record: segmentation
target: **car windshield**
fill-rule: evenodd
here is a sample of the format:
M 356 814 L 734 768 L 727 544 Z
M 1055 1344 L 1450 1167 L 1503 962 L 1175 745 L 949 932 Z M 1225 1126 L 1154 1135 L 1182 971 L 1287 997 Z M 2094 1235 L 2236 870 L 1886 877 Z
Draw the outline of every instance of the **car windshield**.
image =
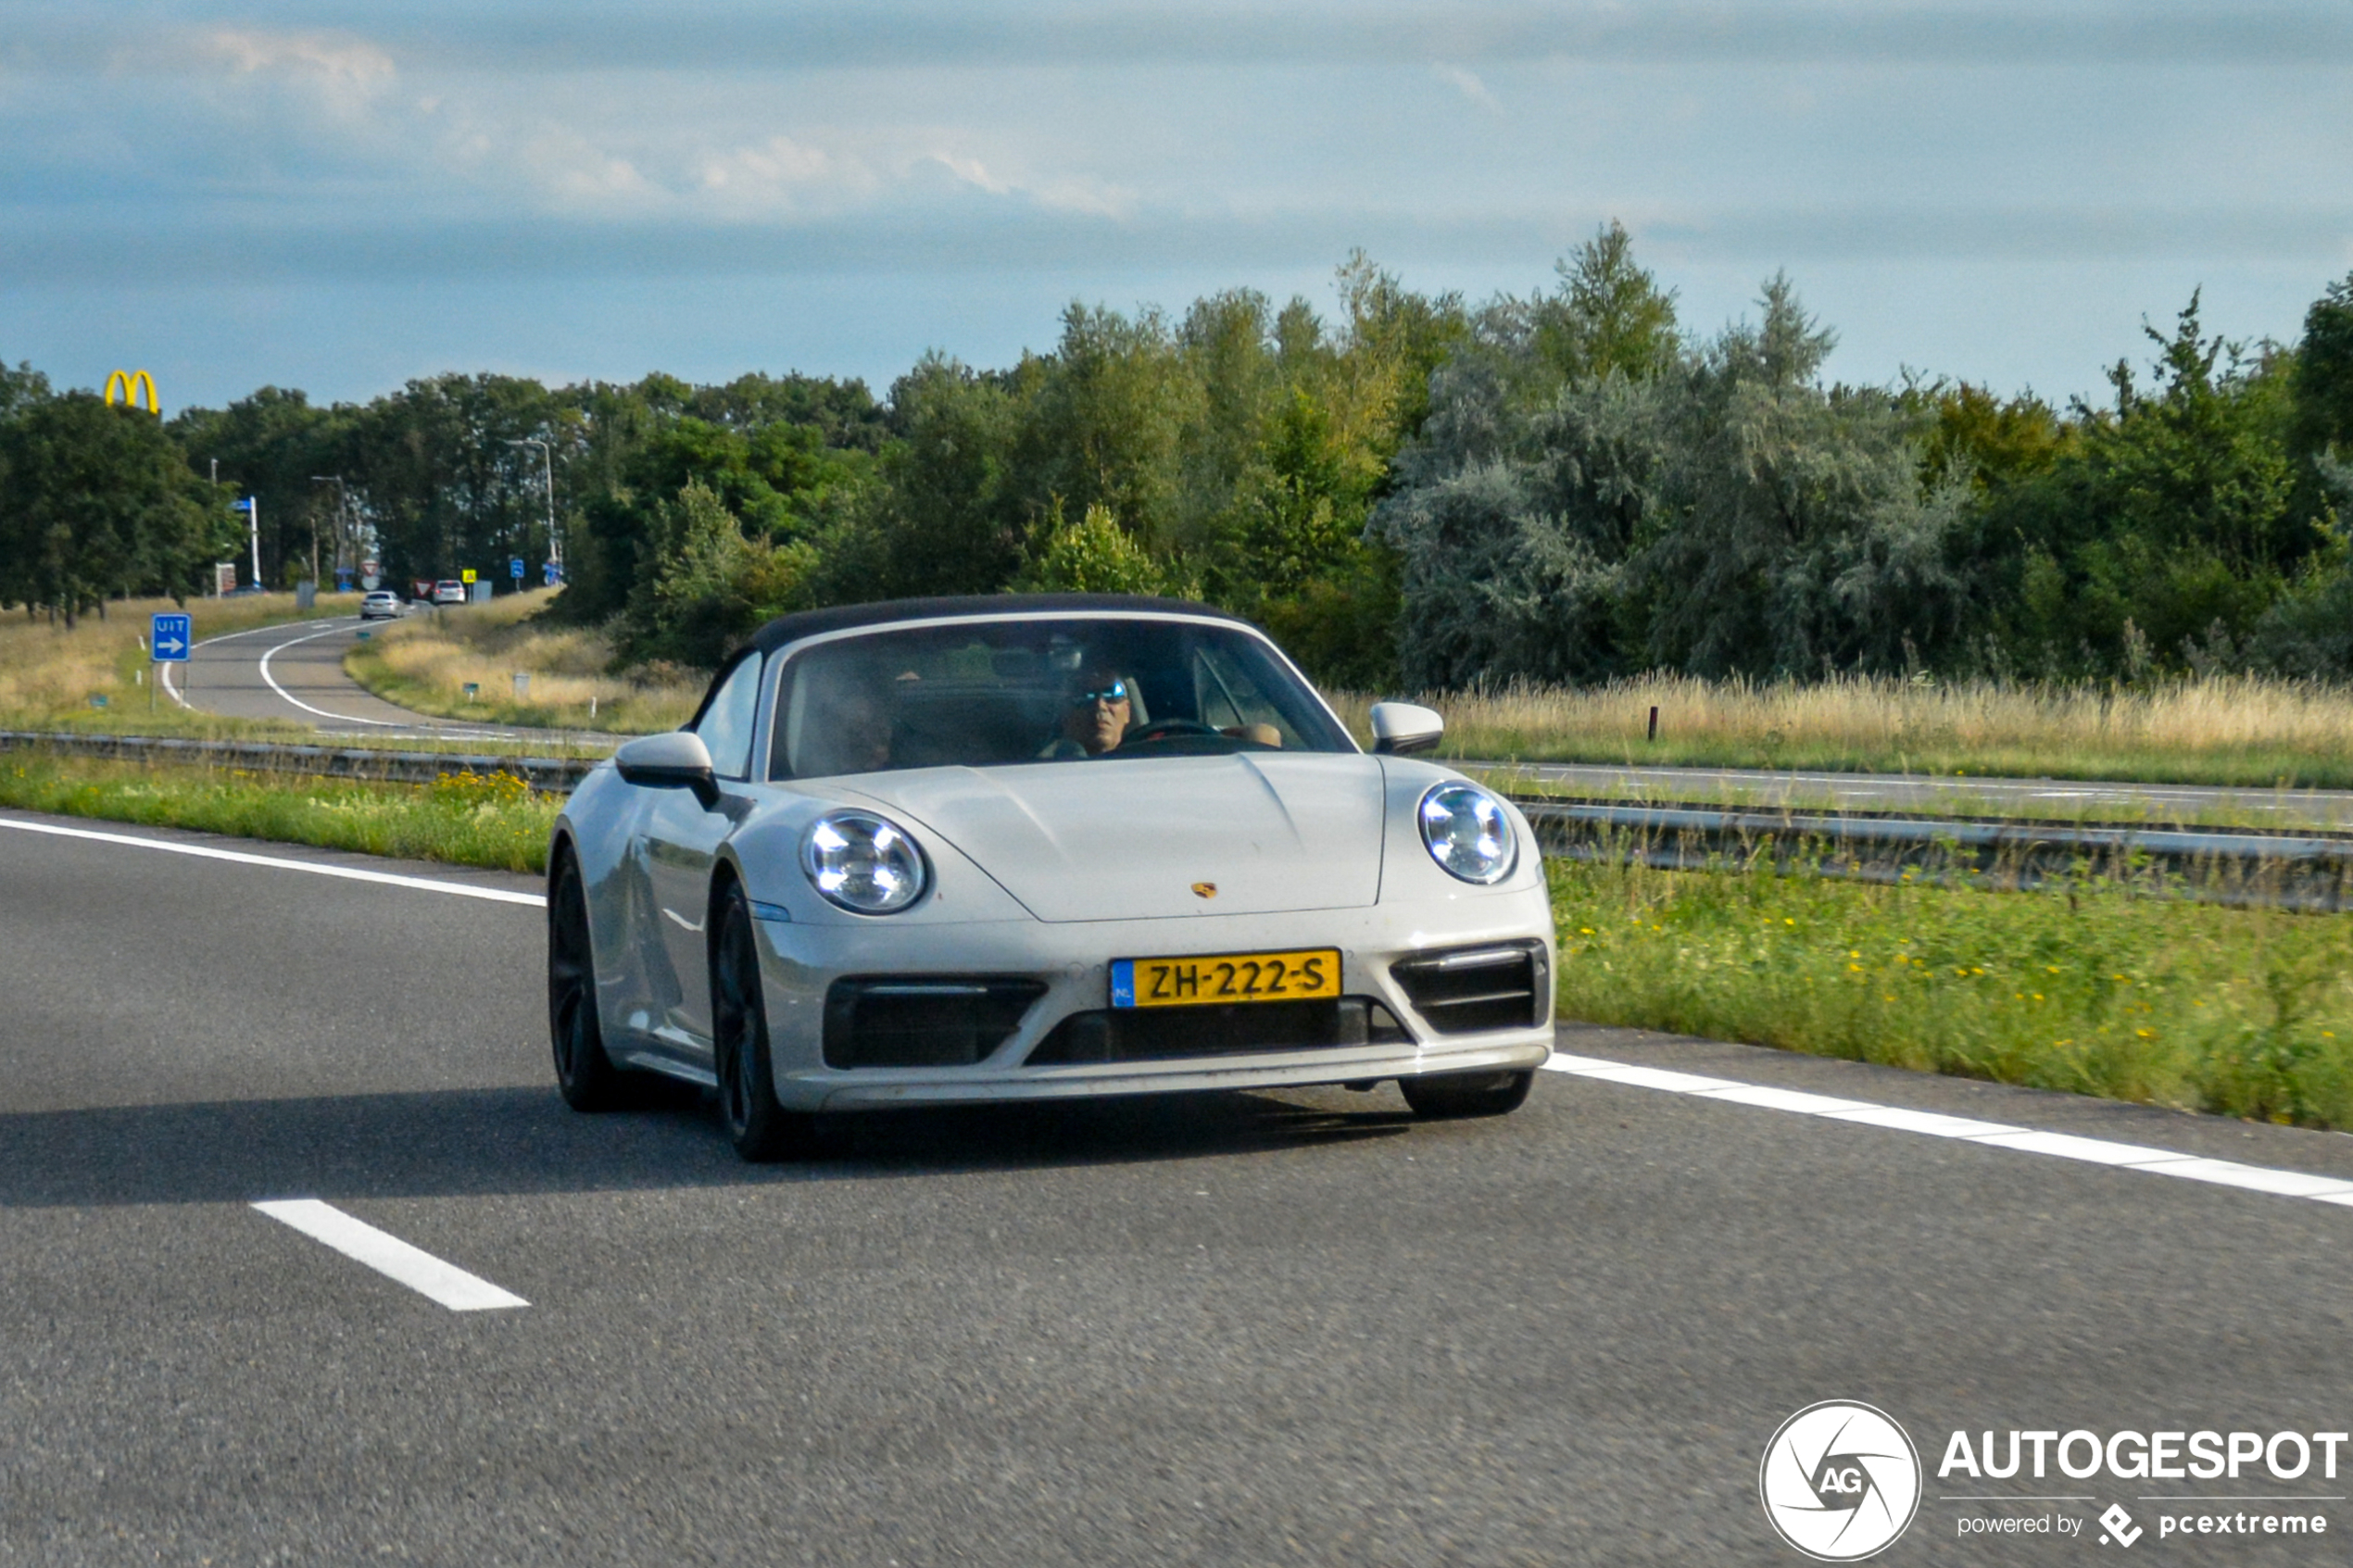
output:
M 1356 747 L 1311 690 L 1259 637 L 1219 624 L 1157 618 L 1022 618 L 901 629 L 885 628 L 821 644 L 792 658 L 780 678 L 771 776 L 795 778 L 938 766 L 975 766 L 1277 750 L 1348 753 Z

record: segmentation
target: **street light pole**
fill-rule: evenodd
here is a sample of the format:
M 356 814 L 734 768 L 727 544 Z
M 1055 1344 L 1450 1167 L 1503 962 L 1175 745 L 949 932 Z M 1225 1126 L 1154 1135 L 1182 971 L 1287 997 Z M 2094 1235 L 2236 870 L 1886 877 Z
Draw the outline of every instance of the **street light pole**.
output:
M 561 571 L 562 556 L 555 521 L 551 447 L 547 441 L 536 438 L 508 438 L 504 444 L 537 447 L 543 455 L 543 471 L 546 493 L 547 519 L 549 561 Z

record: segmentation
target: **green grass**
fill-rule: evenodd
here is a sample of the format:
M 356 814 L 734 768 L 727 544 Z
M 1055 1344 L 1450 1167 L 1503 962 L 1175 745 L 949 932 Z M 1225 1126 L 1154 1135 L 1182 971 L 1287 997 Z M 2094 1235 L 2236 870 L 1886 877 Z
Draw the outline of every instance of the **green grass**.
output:
M 2224 908 L 2149 897 L 2104 882 L 2029 893 L 1862 884 L 1755 871 L 1674 872 L 1602 863 L 1548 862 L 1561 940 L 1561 1017 L 1765 1045 L 1812 1054 L 2313 1127 L 2353 1128 L 2353 917 Z
M 455 775 L 421 786 L 177 766 L 146 766 L 15 752 L 0 756 L 0 806 L 104 820 L 182 828 L 381 855 L 520 872 L 544 872 L 547 841 L 560 802 L 531 794 L 512 774 Z

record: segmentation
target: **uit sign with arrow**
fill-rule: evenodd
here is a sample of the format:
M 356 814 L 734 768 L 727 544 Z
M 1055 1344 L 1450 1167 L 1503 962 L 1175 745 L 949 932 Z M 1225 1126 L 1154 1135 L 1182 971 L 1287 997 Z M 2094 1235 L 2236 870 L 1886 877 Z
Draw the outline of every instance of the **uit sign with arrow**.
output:
M 193 645 L 191 615 L 184 613 L 157 613 L 152 616 L 149 646 L 152 663 L 187 663 Z M 154 680 L 149 684 L 150 708 L 154 705 Z

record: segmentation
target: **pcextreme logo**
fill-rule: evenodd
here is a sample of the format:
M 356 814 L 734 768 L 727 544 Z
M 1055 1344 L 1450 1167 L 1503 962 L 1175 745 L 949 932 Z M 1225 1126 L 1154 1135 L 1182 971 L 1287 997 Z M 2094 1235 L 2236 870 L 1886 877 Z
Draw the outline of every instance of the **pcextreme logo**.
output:
M 1922 1471 L 1918 1452 L 1901 1426 L 1876 1407 L 1833 1399 L 1810 1406 L 1785 1420 L 1768 1444 L 1759 1472 L 1760 1495 L 1768 1521 L 1786 1542 L 1806 1556 L 1824 1562 L 1854 1562 L 1875 1555 L 1900 1537 L 1912 1521 L 1920 1500 Z
M 119 398 L 127 408 L 143 407 L 141 397 L 143 393 L 145 411 L 160 417 L 160 405 L 153 376 L 144 369 L 133 371 L 115 370 L 110 373 L 104 389 L 104 401 L 112 407 Z

